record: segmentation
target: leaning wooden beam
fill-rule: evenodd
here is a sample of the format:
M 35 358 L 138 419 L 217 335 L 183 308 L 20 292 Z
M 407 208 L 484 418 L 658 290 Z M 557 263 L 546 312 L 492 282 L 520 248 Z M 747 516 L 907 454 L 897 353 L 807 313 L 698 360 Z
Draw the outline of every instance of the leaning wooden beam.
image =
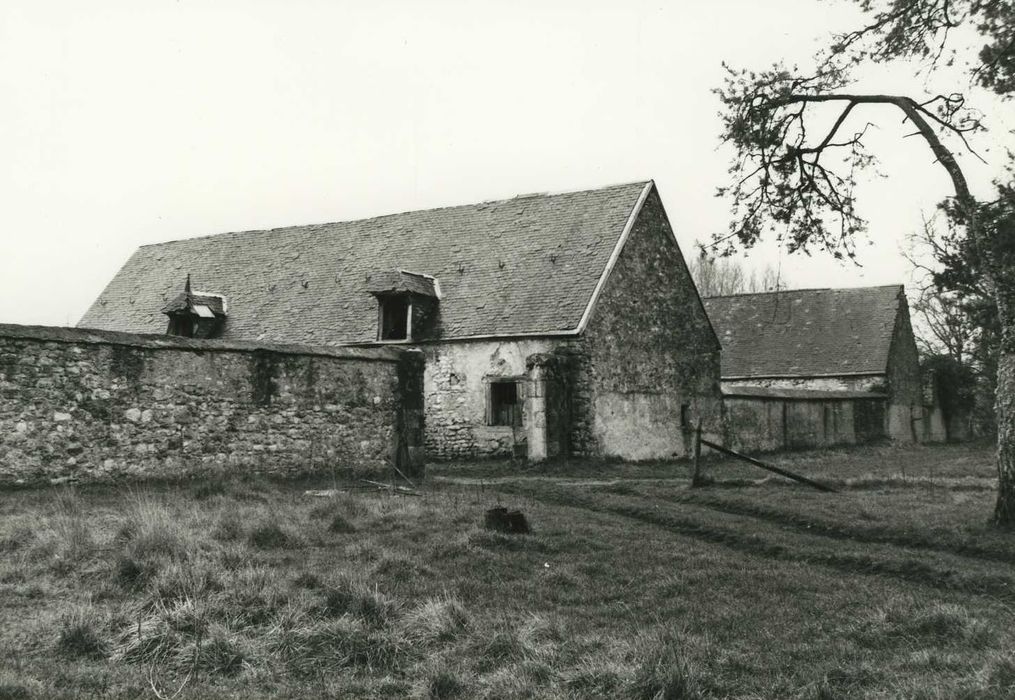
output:
M 379 489 L 387 490 L 399 494 L 417 496 L 422 496 L 423 494 L 417 491 L 401 486 L 374 481 L 366 479 L 360 479 L 360 481 L 371 485 Z
M 835 492 L 837 490 L 826 485 L 811 480 L 805 477 L 769 464 L 714 443 L 703 438 L 699 441 L 706 446 L 712 449 L 747 462 L 755 466 L 805 484 L 822 491 L 829 492 Z
M 417 489 L 416 485 L 394 464 L 392 464 L 394 471 L 400 476 L 409 484 L 412 489 Z

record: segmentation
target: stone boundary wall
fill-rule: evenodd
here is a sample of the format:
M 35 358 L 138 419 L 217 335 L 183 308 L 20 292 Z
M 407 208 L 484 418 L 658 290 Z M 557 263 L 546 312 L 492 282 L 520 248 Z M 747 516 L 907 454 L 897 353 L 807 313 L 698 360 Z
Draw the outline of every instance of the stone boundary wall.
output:
M 423 453 L 422 353 L 394 348 L 341 348 L 139 335 L 96 330 L 0 324 L 0 484 L 29 484 L 72 480 L 96 481 L 120 478 L 177 478 L 207 474 L 254 472 L 288 476 L 316 473 L 387 475 L 395 464 L 408 473 L 421 469 Z

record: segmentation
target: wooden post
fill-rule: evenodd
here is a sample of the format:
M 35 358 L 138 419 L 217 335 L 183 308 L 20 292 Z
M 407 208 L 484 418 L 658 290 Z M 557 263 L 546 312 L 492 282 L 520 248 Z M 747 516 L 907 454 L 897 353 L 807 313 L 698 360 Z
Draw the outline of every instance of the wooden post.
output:
M 696 421 L 693 454 L 693 466 L 692 487 L 700 486 L 702 482 L 700 474 L 701 433 L 701 423 L 700 418 Z

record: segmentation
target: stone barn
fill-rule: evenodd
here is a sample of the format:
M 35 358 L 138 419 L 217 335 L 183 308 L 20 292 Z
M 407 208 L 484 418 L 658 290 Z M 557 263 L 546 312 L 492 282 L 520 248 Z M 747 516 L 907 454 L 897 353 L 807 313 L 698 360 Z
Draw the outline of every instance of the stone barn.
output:
M 884 437 L 903 442 L 940 438 L 924 406 L 919 360 L 903 286 L 899 285 L 860 288 L 793 290 L 706 298 L 705 305 L 722 343 L 722 384 L 726 405 L 730 441 L 750 449 L 773 449 L 864 442 Z
M 531 459 L 570 455 L 648 459 L 687 454 L 690 424 L 699 419 L 713 435 L 721 429 L 720 346 L 680 252 L 656 186 L 650 181 L 578 192 L 521 196 L 508 200 L 383 216 L 365 220 L 215 235 L 140 247 L 121 269 L 80 321 L 79 327 L 139 333 L 166 333 L 208 338 L 338 346 L 398 345 L 419 348 L 424 353 L 425 446 L 431 458 L 470 458 L 489 455 L 527 454 Z

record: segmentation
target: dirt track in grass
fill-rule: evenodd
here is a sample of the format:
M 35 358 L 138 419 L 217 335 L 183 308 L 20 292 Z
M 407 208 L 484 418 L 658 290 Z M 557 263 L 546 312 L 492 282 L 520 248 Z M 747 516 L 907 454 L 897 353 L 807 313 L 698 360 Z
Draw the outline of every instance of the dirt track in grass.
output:
M 828 495 L 710 461 L 715 486 L 690 490 L 686 464 L 621 465 L 572 463 L 522 471 L 510 464 L 438 465 L 416 496 L 400 496 L 351 483 L 291 484 L 241 479 L 212 483 L 8 492 L 0 495 L 0 697 L 155 697 L 179 691 L 179 698 L 318 697 L 574 697 L 994 698 L 1015 692 L 1015 571 L 1013 538 L 985 527 L 993 494 L 968 482 L 988 479 L 989 447 L 961 446 L 771 456 L 781 464 L 823 480 L 866 485 Z M 496 504 L 522 509 L 534 533 L 512 537 L 482 529 L 483 512 Z M 338 489 L 325 498 L 304 495 L 307 488 Z

